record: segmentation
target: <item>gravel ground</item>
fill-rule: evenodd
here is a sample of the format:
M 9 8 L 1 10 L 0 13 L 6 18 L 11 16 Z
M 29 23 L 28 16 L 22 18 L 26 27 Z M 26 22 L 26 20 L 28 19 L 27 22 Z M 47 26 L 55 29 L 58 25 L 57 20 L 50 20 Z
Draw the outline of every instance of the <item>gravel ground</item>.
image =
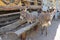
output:
M 37 32 L 35 32 L 28 36 L 29 39 L 26 40 L 60 40 L 60 20 L 53 20 L 52 23 L 52 25 L 48 27 L 48 35 L 46 37 L 45 33 L 42 35 L 41 36 L 40 30 Z

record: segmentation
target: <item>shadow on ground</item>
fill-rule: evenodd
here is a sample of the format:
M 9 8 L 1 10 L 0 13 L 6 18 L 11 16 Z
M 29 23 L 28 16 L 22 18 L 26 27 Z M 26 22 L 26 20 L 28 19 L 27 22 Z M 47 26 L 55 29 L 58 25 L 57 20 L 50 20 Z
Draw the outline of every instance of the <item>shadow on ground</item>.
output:
M 53 20 L 52 23 L 52 25 L 48 27 L 48 35 L 46 36 L 45 34 L 43 35 L 40 34 L 40 29 L 36 34 L 36 31 L 33 35 L 32 33 L 32 37 L 30 34 L 31 38 L 30 40 L 54 40 L 55 38 L 58 27 L 59 23 L 60 25 L 60 20 L 56 21 L 57 20 Z

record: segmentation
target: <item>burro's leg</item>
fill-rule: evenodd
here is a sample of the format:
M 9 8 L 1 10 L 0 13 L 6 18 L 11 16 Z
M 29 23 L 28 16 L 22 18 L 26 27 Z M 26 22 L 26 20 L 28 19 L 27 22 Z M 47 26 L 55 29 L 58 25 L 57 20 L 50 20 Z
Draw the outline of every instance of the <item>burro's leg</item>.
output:
M 25 32 L 21 34 L 21 40 L 26 40 L 26 35 L 27 37 L 26 32 Z
M 47 27 L 45 27 L 45 33 L 47 37 L 47 31 L 48 33 Z
M 37 24 L 34 28 L 34 29 L 37 33 L 39 28 Z
M 43 30 L 44 32 L 42 25 L 41 27 L 41 33 L 43 36 Z
M 46 29 L 45 28 L 46 35 L 47 37 L 47 31 L 48 33 L 47 27 L 45 27 Z
M 42 26 L 41 29 L 41 34 L 43 34 L 45 29 L 45 26 Z

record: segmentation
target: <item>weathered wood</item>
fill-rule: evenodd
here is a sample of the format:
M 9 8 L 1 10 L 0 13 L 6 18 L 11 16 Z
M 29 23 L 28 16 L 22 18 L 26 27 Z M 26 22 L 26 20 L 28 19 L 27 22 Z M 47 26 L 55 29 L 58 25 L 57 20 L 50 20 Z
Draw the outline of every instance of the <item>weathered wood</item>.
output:
M 25 27 L 20 29 L 15 32 L 19 37 L 23 37 L 20 39 L 25 40 L 26 40 L 26 35 L 27 37 L 26 32 L 29 31 L 32 27 L 33 29 L 35 25 L 36 26 L 38 22 L 39 21 L 36 22 L 31 24 Z
M 16 31 L 14 32 L 19 35 L 20 35 L 25 32 L 29 30 L 35 26 L 36 26 L 38 22 L 34 22 L 36 23 L 33 23 L 27 26 Z
M 16 39 L 18 40 L 17 38 L 19 38 L 20 36 L 21 40 L 26 40 L 26 37 L 27 36 L 26 33 L 29 30 L 32 28 L 37 25 L 38 22 L 33 23 L 31 24 L 14 32 L 14 33 L 8 33 L 1 36 L 3 40 L 5 39 L 5 40 L 9 40 L 10 39 L 10 40 L 16 40 Z M 5 36 L 7 36 L 7 38 Z M 16 36 L 14 37 L 14 36 Z M 15 38 L 15 37 L 17 37 Z
M 18 21 L 8 25 L 0 28 L 0 32 L 2 32 L 12 30 L 19 26 L 20 25 L 21 25 L 27 21 L 23 20 L 18 20 Z
M 6 25 L 15 21 L 19 19 L 20 19 L 20 13 L 18 12 L 13 13 L 3 14 L 0 15 L 0 26 L 5 25 Z
M 9 16 L 0 17 L 0 22 L 5 21 L 7 21 L 15 19 L 19 19 L 21 17 L 18 15 L 14 15 L 16 16 L 12 16 L 8 17 Z
M 37 6 L 39 5 L 35 6 L 37 5 L 35 5 L 28 6 L 28 9 L 41 9 L 43 7 L 41 6 Z
M 4 10 L 2 11 L 12 10 L 23 9 L 27 7 L 25 6 L 21 6 L 15 5 L 17 6 L 0 6 L 0 11 L 1 11 Z
M 20 39 L 17 34 L 13 33 L 14 32 L 11 32 L 1 35 L 1 39 L 4 40 L 20 40 Z
M 2 21 L 4 22 L 0 23 L 0 27 L 4 27 L 5 26 L 13 23 L 19 20 L 20 19 L 15 19 L 17 20 L 9 21 Z
M 12 13 L 4 14 L 0 15 L 0 17 L 3 16 L 13 15 L 16 14 L 20 14 L 20 12 L 16 12 Z
M 40 9 L 41 7 L 42 6 L 37 6 L 33 5 L 29 6 L 20 6 L 16 5 L 17 6 L 0 6 L 0 11 L 4 10 L 2 11 L 12 10 L 23 9 L 27 8 L 28 7 L 28 9 Z

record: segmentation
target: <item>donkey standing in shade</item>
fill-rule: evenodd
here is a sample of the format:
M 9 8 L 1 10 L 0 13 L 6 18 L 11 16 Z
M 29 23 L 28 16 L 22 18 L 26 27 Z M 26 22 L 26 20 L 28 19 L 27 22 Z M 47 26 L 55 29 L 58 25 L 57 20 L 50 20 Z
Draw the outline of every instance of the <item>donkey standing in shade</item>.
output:
M 55 15 L 55 11 L 56 10 L 52 9 L 48 11 L 41 12 L 38 17 L 39 22 L 38 26 L 41 26 L 41 33 L 42 35 L 45 29 L 45 31 L 47 36 L 47 29 L 50 24 L 51 26 L 51 22 L 53 18 L 54 13 Z
M 22 10 L 24 11 L 21 11 L 20 15 L 24 18 L 22 19 L 26 19 L 27 23 L 32 23 L 36 21 L 36 16 L 31 14 L 32 13 L 27 12 L 27 10 Z
M 50 24 L 51 26 L 51 20 L 52 22 L 51 17 L 51 16 L 49 12 L 43 12 L 39 14 L 41 15 L 38 16 L 39 24 L 37 25 L 41 26 L 41 33 L 42 35 L 45 29 L 45 31 L 47 36 L 47 29 Z

